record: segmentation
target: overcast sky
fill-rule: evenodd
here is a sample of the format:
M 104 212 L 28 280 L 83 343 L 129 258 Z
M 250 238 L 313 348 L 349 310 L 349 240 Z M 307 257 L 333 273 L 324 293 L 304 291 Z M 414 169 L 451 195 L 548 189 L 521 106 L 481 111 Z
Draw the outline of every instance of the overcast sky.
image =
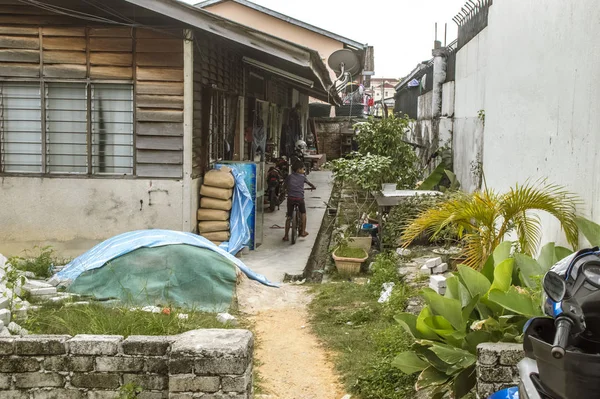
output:
M 255 3 L 359 42 L 375 46 L 375 76 L 393 78 L 406 76 L 419 62 L 430 59 L 434 38 L 434 24 L 438 22 L 438 39 L 444 41 L 444 23 L 448 23 L 448 43 L 456 38 L 457 26 L 452 20 L 467 0 L 309 0 L 250 0 Z M 191 4 L 196 3 L 200 0 L 184 0 Z

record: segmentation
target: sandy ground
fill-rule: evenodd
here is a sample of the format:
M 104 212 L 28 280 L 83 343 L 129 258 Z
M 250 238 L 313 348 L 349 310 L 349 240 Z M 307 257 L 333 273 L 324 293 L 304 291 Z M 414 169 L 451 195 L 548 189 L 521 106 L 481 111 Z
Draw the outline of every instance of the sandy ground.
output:
M 334 370 L 334 365 L 329 359 L 329 354 L 311 331 L 308 321 L 307 306 L 311 298 L 306 288 L 298 285 L 284 285 L 278 289 L 269 288 L 244 278 L 238 286 L 239 310 L 250 315 L 250 319 L 253 323 L 257 343 L 255 351 L 256 367 L 261 378 L 261 385 L 266 394 L 256 398 L 299 399 L 341 399 L 345 393 Z

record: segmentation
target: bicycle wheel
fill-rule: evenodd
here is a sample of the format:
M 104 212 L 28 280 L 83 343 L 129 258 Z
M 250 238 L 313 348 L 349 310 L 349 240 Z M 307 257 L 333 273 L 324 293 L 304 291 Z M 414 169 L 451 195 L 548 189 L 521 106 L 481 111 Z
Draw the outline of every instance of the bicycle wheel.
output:
M 295 244 L 297 238 L 298 226 L 298 208 L 296 204 L 293 209 L 291 220 L 291 245 Z

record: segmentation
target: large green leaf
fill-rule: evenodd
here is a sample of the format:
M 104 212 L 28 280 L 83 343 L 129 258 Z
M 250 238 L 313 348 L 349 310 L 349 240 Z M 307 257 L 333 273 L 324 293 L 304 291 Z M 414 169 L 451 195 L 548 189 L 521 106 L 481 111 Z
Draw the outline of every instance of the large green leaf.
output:
M 433 190 L 439 185 L 445 174 L 445 167 L 444 163 L 440 163 L 436 168 L 423 182 L 418 188 L 418 190 Z
M 510 257 L 510 253 L 512 248 L 513 242 L 509 241 L 505 241 L 501 243 L 495 248 L 495 249 L 493 253 L 494 265 L 496 266 L 502 262 Z
M 474 364 L 477 360 L 476 356 L 462 349 L 453 347 L 438 343 L 436 343 L 430 347 L 430 350 L 437 355 L 440 359 L 446 363 L 453 365 L 457 365 L 461 367 L 461 368 L 468 367 Z
M 543 269 L 537 261 L 525 254 L 515 253 L 515 259 L 516 263 L 522 283 L 526 284 L 529 288 L 535 288 L 538 286 L 536 277 L 543 275 Z
M 478 305 L 480 297 L 477 295 L 465 306 L 463 307 L 462 312 L 462 317 L 464 322 L 467 323 L 470 319 L 471 314 L 477 305 Z
M 454 191 L 459 189 L 461 185 L 457 178 L 456 174 L 455 174 L 451 171 L 446 169 L 445 171 L 444 171 L 450 182 L 450 184 L 449 189 Z
M 489 256 L 482 269 L 481 268 L 481 273 L 487 278 L 490 283 L 493 281 L 494 275 L 493 277 L 494 267 L 494 259 L 493 254 Z
M 460 281 L 459 277 L 454 275 L 446 279 L 447 288 L 445 296 L 448 298 L 456 299 L 460 300 L 461 304 L 463 307 L 469 304 L 472 298 L 469 292 L 466 288 Z
M 396 356 L 391 363 L 392 366 L 400 369 L 403 373 L 407 374 L 411 374 L 422 371 L 428 367 L 429 367 L 429 363 L 423 360 L 415 353 L 411 351 L 406 351 Z
M 554 242 L 550 242 L 541 248 L 539 256 L 537 260 L 538 264 L 546 271 L 550 269 L 552 265 L 554 265 L 558 260 L 556 255 L 555 244 Z
M 600 246 L 600 225 L 594 222 L 582 217 L 576 217 L 576 223 L 579 228 L 585 237 L 592 246 Z
M 488 331 L 478 330 L 476 331 L 472 331 L 466 335 L 465 340 L 463 344 L 463 348 L 473 354 L 475 354 L 477 346 L 482 343 L 491 341 L 491 335 Z
M 423 338 L 418 331 L 417 326 L 417 316 L 409 313 L 398 313 L 394 318 L 404 329 L 407 332 L 412 335 L 412 337 L 416 339 Z
M 416 323 L 416 328 L 418 336 L 427 339 L 431 339 L 435 340 L 440 338 L 425 322 L 425 319 L 434 316 L 429 306 L 425 306 L 422 310 L 417 318 Z
M 453 383 L 453 388 L 454 398 L 458 399 L 463 397 L 471 392 L 475 386 L 476 382 L 476 370 L 474 366 L 466 368 L 462 371 L 454 378 Z
M 494 272 L 494 280 L 492 284 L 490 289 L 496 289 L 505 292 L 508 290 L 511 284 L 512 280 L 513 269 L 515 260 L 512 258 L 508 258 L 496 265 Z
M 557 262 L 563 259 L 572 254 L 573 254 L 573 250 L 560 246 L 556 246 L 555 249 L 555 251 Z
M 434 316 L 428 317 L 424 319 L 424 323 L 437 334 L 443 337 L 452 334 L 456 331 L 453 327 L 445 318 L 441 316 L 436 315 Z
M 541 313 L 539 309 L 536 309 L 531 296 L 523 292 L 519 292 L 513 285 L 506 293 L 499 290 L 491 290 L 488 296 L 489 300 L 512 312 L 529 317 L 537 316 Z
M 416 383 L 415 387 L 417 391 L 426 388 L 433 386 L 438 386 L 443 384 L 447 382 L 451 377 L 431 366 L 421 372 Z
M 461 280 L 469 292 L 472 298 L 478 295 L 481 297 L 485 295 L 489 290 L 491 286 L 490 282 L 484 275 L 477 271 L 467 266 L 463 265 L 458 265 L 458 272 Z
M 443 317 L 458 331 L 464 330 L 465 326 L 462 316 L 462 306 L 460 301 L 456 299 L 448 298 L 441 296 L 434 291 L 428 288 L 422 289 L 422 295 L 429 306 L 434 315 L 438 315 Z

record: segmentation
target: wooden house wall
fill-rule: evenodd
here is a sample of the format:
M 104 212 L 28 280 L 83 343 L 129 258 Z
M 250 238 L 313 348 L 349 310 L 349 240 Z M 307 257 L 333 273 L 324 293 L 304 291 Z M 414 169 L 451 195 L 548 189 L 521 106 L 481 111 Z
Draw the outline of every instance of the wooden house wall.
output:
M 135 117 L 135 174 L 141 177 L 182 178 L 183 143 L 183 30 L 153 30 L 114 26 L 86 26 L 84 21 L 57 15 L 49 15 L 44 11 L 33 7 L 14 5 L 0 5 L 0 80 L 28 80 L 67 81 L 72 80 L 96 82 L 130 83 L 134 85 Z

